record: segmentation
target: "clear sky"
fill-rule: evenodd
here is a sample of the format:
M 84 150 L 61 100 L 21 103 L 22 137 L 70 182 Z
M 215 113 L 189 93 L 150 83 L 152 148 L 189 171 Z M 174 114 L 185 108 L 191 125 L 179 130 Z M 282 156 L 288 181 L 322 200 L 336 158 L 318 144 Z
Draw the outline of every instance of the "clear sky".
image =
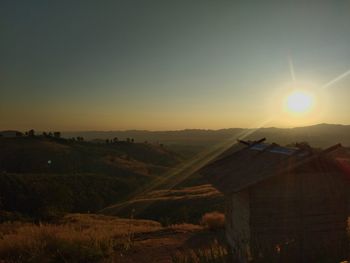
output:
M 0 4 L 0 53 L 0 129 L 75 130 L 100 130 L 141 129 L 162 130 L 192 128 L 212 128 L 275 126 L 283 127 L 313 124 L 322 122 L 350 124 L 350 77 L 346 74 L 333 83 L 327 84 L 350 69 L 350 1 L 335 0 L 323 1 L 272 1 L 168 0 L 82 1 L 29 1 L 3 0 Z M 310 112 L 297 116 L 283 111 L 283 102 L 293 88 L 311 91 L 315 104 Z

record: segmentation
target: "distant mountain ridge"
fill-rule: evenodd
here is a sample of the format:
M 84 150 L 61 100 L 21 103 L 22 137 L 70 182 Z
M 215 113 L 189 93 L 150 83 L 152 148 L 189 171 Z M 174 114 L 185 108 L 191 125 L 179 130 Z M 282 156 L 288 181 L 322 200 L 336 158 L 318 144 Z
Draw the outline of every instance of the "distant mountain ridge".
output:
M 123 140 L 129 137 L 133 138 L 137 141 L 144 142 L 142 141 L 155 142 L 169 144 L 212 145 L 233 138 L 240 138 L 255 139 L 261 137 L 266 137 L 268 141 L 272 141 L 281 144 L 286 144 L 299 141 L 306 141 L 316 147 L 325 147 L 339 142 L 346 146 L 350 146 L 350 125 L 330 124 L 323 123 L 318 125 L 290 128 L 278 128 L 272 127 L 256 129 L 233 128 L 214 130 L 194 129 L 190 129 L 175 131 L 152 131 L 140 130 L 118 131 L 94 131 L 72 132 L 62 132 L 63 137 L 70 137 L 83 136 L 86 140 L 101 139 L 110 139 L 116 137 Z

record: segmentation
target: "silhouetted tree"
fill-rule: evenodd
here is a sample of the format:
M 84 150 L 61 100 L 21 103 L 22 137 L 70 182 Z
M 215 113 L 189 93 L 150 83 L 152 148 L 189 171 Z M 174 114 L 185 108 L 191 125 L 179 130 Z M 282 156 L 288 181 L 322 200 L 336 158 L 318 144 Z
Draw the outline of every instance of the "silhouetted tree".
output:
M 113 137 L 113 142 L 116 143 L 118 142 L 118 138 L 116 136 L 114 139 Z
M 61 136 L 61 132 L 54 132 L 53 134 L 55 138 L 60 138 Z
M 129 143 L 133 143 L 134 142 L 134 138 L 128 138 L 130 137 L 126 138 L 126 141 Z
M 34 137 L 35 135 L 35 131 L 32 129 L 28 131 L 27 134 L 29 137 Z
M 109 139 L 107 139 L 105 140 L 106 144 L 109 144 L 110 140 L 109 142 Z

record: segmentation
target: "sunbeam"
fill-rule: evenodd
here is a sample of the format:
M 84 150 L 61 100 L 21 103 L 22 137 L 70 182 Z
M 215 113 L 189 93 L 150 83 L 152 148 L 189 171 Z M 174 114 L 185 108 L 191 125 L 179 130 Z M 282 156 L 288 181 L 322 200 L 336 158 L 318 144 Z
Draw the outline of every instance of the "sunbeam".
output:
M 296 82 L 296 78 L 295 73 L 294 65 L 291 55 L 289 55 L 288 58 L 289 67 L 291 76 L 293 82 Z
M 123 204 L 115 206 L 117 210 L 121 209 L 128 205 L 130 201 L 136 200 L 142 198 L 145 194 L 157 189 L 161 187 L 165 189 L 171 189 L 178 185 L 196 172 L 207 164 L 215 159 L 229 149 L 237 144 L 237 139 L 245 139 L 272 121 L 276 116 L 274 116 L 263 121 L 254 127 L 257 128 L 249 128 L 240 133 L 235 135 L 228 139 L 199 154 L 191 159 L 181 164 L 162 176 L 162 177 L 152 182 L 142 189 L 133 193 L 126 198 Z M 150 203 L 145 204 L 134 213 L 136 214 L 141 213 L 148 207 L 153 203 L 149 202 Z
M 350 70 L 349 70 L 345 72 L 333 79 L 321 87 L 325 89 L 326 88 L 328 88 L 337 82 L 343 79 L 349 75 L 350 75 Z

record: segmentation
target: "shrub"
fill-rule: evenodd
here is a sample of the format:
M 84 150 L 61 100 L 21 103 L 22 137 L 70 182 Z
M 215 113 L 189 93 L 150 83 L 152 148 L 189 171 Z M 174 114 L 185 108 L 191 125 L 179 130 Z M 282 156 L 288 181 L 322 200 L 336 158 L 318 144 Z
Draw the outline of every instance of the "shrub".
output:
M 202 225 L 210 230 L 216 230 L 224 228 L 225 224 L 225 215 L 222 213 L 215 211 L 213 212 L 207 213 L 203 215 L 201 221 L 201 225 Z

